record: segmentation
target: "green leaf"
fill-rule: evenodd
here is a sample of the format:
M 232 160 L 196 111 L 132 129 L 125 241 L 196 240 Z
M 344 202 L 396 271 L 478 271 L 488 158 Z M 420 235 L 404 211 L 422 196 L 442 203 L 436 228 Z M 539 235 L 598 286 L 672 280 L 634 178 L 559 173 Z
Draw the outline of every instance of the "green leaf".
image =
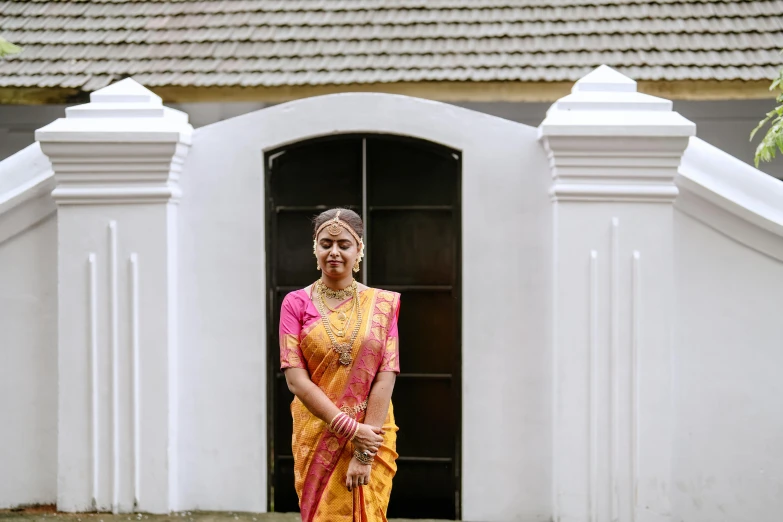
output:
M 750 140 L 752 140 L 758 130 L 759 130 L 772 118 L 773 112 L 769 112 L 764 119 L 760 121 L 756 128 L 753 129 L 750 136 Z
M 22 48 L 11 43 L 4 39 L 5 38 L 0 37 L 0 57 L 2 57 L 13 54 L 16 54 L 22 51 Z
M 753 130 L 750 135 L 751 142 L 759 130 L 760 130 L 768 124 L 770 125 L 761 141 L 757 146 L 754 157 L 755 166 L 758 167 L 761 161 L 768 162 L 774 159 L 779 151 L 783 154 L 783 69 L 781 69 L 777 77 L 772 80 L 769 90 L 773 91 L 777 89 L 781 91 L 775 98 L 778 105 L 772 111 L 768 112 L 765 116 Z
M 758 168 L 762 155 L 764 149 L 764 145 L 765 144 L 761 143 L 757 146 L 755 153 L 754 160 L 756 169 L 757 168 Z

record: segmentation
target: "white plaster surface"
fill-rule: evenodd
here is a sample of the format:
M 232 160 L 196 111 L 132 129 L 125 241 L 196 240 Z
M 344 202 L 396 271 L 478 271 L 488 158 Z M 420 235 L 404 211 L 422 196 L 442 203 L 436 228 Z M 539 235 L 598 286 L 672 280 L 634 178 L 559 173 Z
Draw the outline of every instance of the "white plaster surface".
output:
M 715 522 L 746 521 L 773 522 L 779 520 L 783 509 L 783 405 L 783 381 L 779 376 L 783 363 L 783 324 L 780 297 L 783 293 L 783 263 L 739 243 L 685 214 L 676 212 L 676 319 L 674 358 L 674 406 L 673 477 L 667 487 L 671 495 L 674 520 Z
M 464 520 L 537 520 L 549 514 L 550 402 L 543 390 L 549 389 L 547 335 L 549 273 L 547 239 L 550 233 L 547 190 L 549 185 L 545 154 L 536 141 L 536 129 L 439 103 L 391 95 L 351 94 L 315 98 L 278 106 L 197 130 L 183 174 L 181 255 L 190 262 L 182 276 L 182 319 L 194 328 L 183 328 L 181 368 L 181 451 L 182 505 L 202 509 L 263 509 L 266 501 L 265 353 L 266 347 L 263 205 L 264 151 L 305 139 L 337 133 L 375 132 L 421 138 L 448 146 L 463 152 L 463 271 L 483 276 L 463 278 L 463 428 L 462 496 Z M 494 444 L 486 445 L 487 427 L 492 427 Z
M 57 494 L 57 293 L 56 220 L 52 217 L 0 244 L 0 509 L 25 504 L 49 504 L 55 501 Z
M 0 163 L 0 216 L 0 243 L 28 229 L 54 213 L 56 208 L 50 194 L 54 187 L 54 175 L 47 157 L 43 154 L 38 143 L 34 143 Z
M 670 520 L 671 512 L 668 491 L 659 485 L 667 483 L 671 472 L 671 343 L 673 272 L 672 261 L 673 237 L 672 206 L 678 190 L 674 184 L 678 163 L 696 126 L 672 110 L 668 101 L 636 92 L 636 83 L 603 65 L 577 82 L 571 94 L 553 104 L 538 130 L 550 159 L 555 221 L 553 240 L 554 259 L 553 372 L 554 417 L 553 422 L 553 517 L 560 522 L 602 521 L 607 520 L 651 522 Z
M 69 108 L 66 116 L 35 132 L 55 171 L 56 188 L 51 194 L 57 205 L 58 329 L 58 478 L 57 507 L 61 511 L 110 510 L 114 513 L 136 511 L 166 513 L 177 508 L 178 485 L 177 478 L 178 306 L 177 200 L 180 194 L 177 182 L 192 133 L 186 114 L 163 107 L 159 97 L 132 80 L 124 80 L 92 94 L 90 104 Z
M 752 164 L 754 152 L 759 136 L 751 143 L 748 135 L 763 116 L 775 106 L 774 99 L 700 101 L 674 100 L 674 110 L 697 124 L 698 134 L 700 138 L 748 164 Z M 0 105 L 0 160 L 34 143 L 34 130 L 64 115 L 65 105 L 26 106 L 16 105 Z M 261 102 L 233 102 L 228 100 L 224 102 L 208 102 L 173 104 L 169 106 L 188 113 L 192 125 L 197 128 L 260 109 L 269 104 Z M 455 105 L 532 126 L 538 126 L 545 116 L 550 103 L 516 102 L 462 102 Z M 779 178 L 783 178 L 783 155 L 770 163 L 762 163 L 759 168 L 763 171 Z

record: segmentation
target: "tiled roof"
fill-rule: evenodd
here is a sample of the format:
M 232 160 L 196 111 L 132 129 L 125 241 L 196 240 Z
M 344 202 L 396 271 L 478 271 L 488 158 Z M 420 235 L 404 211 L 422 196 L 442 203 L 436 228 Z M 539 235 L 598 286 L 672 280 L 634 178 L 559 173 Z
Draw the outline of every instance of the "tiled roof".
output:
M 783 62 L 783 0 L 592 0 L 516 0 L 332 0 L 36 1 L 0 1 L 0 36 L 25 48 L 22 54 L 0 61 L 0 87 L 69 87 L 93 91 L 127 75 L 148 86 L 275 86 L 437 81 L 574 81 L 602 63 L 638 80 L 762 80 L 772 78 Z

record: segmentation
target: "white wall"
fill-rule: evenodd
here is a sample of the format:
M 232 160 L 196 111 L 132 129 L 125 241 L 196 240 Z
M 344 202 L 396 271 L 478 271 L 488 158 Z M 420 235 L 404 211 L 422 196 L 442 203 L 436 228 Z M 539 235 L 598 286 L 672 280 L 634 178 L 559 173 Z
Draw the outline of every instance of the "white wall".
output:
M 758 100 L 686 101 L 675 101 L 672 109 L 697 125 L 697 134 L 700 138 L 745 162 L 752 165 L 755 149 L 760 140 L 761 135 L 757 135 L 751 143 L 749 137 L 750 133 L 767 112 L 775 106 L 774 98 Z M 541 103 L 474 102 L 457 104 L 478 111 L 534 126 L 540 124 L 551 104 Z M 759 169 L 778 178 L 783 178 L 783 155 L 778 154 L 778 158 L 772 162 L 760 164 Z
M 426 139 L 463 151 L 463 519 L 476 521 L 545 520 L 552 516 L 552 360 L 549 352 L 552 284 L 550 170 L 534 128 L 448 105 L 397 96 L 358 94 L 315 98 L 272 107 L 197 130 L 181 176 L 180 271 L 179 407 L 176 422 L 180 509 L 264 511 L 267 503 L 266 342 L 263 151 L 301 140 L 334 133 L 380 132 Z M 783 418 L 781 414 L 783 343 L 780 297 L 783 287 L 783 185 L 700 140 L 692 140 L 679 171 L 674 217 L 676 294 L 673 357 L 673 459 L 670 483 L 626 485 L 647 510 L 637 492 L 655 489 L 672 507 L 660 516 L 675 522 L 776 521 L 783 507 Z M 47 166 L 33 147 L 26 152 L 32 174 L 17 178 L 30 189 L 15 195 L 7 160 L 0 169 L 0 507 L 52 502 L 58 497 L 57 302 L 57 228 L 47 196 Z M 83 234 L 75 220 L 72 238 L 105 240 L 106 218 L 136 218 L 132 207 L 120 205 L 106 215 L 84 213 Z M 735 112 L 703 125 L 720 137 L 741 128 L 757 108 L 737 105 Z M 635 217 L 620 220 L 620 231 L 654 231 L 662 220 L 640 204 L 626 207 Z M 71 441 L 61 435 L 59 451 L 61 468 L 88 446 L 84 436 Z M 584 308 L 588 270 L 579 271 L 581 290 L 560 295 Z M 571 207 L 571 222 L 579 226 L 580 214 L 597 216 L 595 200 Z M 611 248 L 609 222 L 616 212 L 600 213 L 602 249 Z M 145 209 L 139 229 L 154 227 L 165 221 Z M 719 105 L 693 105 L 707 122 Z M 640 361 L 665 351 L 643 343 Z M 77 313 L 66 325 L 77 332 L 85 328 Z M 580 247 L 579 230 L 561 237 Z M 83 383 L 69 370 L 70 386 L 78 392 Z M 662 267 L 661 251 L 642 258 Z M 220 106 L 212 106 L 210 118 L 226 114 Z M 656 371 L 645 368 L 648 390 Z M 59 484 L 60 493 L 75 485 Z M 6 227 L 12 212 L 14 227 Z
M 679 170 L 677 184 L 680 189 L 675 216 L 675 240 L 676 324 L 674 340 L 674 403 L 673 478 L 669 486 L 675 521 L 729 522 L 739 520 L 766 522 L 778 521 L 783 508 L 783 385 L 779 372 L 783 364 L 783 307 L 779 296 L 783 295 L 783 185 L 701 140 L 692 138 Z
M 697 136 L 747 163 L 752 164 L 755 149 L 760 139 L 760 134 L 750 143 L 749 134 L 766 113 L 775 106 L 774 98 L 758 100 L 683 101 L 674 101 L 674 110 L 697 124 Z M 0 105 L 0 160 L 34 142 L 33 131 L 64 115 L 65 105 L 31 106 Z M 212 102 L 173 104 L 169 106 L 188 112 L 192 126 L 196 128 L 257 110 L 269 105 L 262 102 Z M 537 127 L 544 118 L 550 103 L 500 102 L 465 102 L 455 104 L 462 107 Z M 783 155 L 779 154 L 777 159 L 770 163 L 762 163 L 759 169 L 779 178 L 783 178 Z
M 65 109 L 73 105 L 54 104 L 52 105 L 0 105 L 0 161 L 28 146 L 35 142 L 35 130 L 47 125 L 58 118 L 65 117 Z M 184 111 L 188 114 L 191 124 L 195 127 L 200 127 L 264 108 L 267 104 L 260 102 L 204 102 L 196 103 L 172 104 L 167 106 Z
M 50 218 L 0 243 L 0 508 L 29 504 L 50 504 L 55 502 L 57 494 L 57 308 L 56 219 Z
M 774 522 L 780 520 L 783 506 L 783 381 L 780 374 L 783 363 L 783 263 L 740 244 L 689 216 L 678 212 L 676 218 L 677 325 L 674 351 L 675 427 L 673 479 L 670 487 L 675 521 L 729 522 L 733 521 Z
M 551 514 L 550 450 L 551 405 L 547 391 L 549 387 L 548 318 L 550 215 L 548 166 L 535 129 L 452 106 L 399 96 L 355 94 L 320 97 L 277 106 L 196 130 L 182 177 L 181 223 L 182 297 L 180 460 L 181 501 L 183 508 L 259 510 L 266 507 L 266 344 L 263 164 L 264 151 L 297 141 L 335 133 L 379 132 L 426 139 L 463 151 L 463 392 L 463 429 L 462 496 L 464 520 L 544 520 Z
M 56 497 L 57 473 L 57 285 L 56 230 L 55 209 L 49 194 L 53 186 L 51 166 L 38 145 L 34 144 L 0 163 L 0 508 L 33 503 L 53 503 Z

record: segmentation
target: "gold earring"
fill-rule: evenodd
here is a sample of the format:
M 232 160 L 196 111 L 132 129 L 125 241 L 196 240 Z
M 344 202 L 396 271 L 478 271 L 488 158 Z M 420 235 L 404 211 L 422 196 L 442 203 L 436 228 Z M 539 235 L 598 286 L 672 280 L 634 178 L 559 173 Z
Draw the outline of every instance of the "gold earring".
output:
M 320 271 L 321 269 L 320 265 L 317 261 L 316 269 Z
M 360 264 L 358 260 L 359 259 L 357 259 L 353 267 L 353 272 L 358 273 L 360 270 Z

